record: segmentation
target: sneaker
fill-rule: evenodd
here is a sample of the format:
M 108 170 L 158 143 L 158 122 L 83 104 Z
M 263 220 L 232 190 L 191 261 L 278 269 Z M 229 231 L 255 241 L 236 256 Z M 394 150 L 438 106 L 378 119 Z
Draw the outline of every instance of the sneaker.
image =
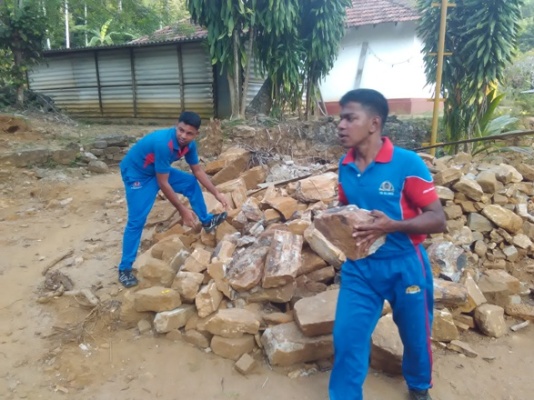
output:
M 410 390 L 409 392 L 410 396 L 410 400 L 432 400 L 432 399 L 429 394 L 429 391 L 427 390 Z
M 210 233 L 227 218 L 227 212 L 223 212 L 219 214 L 215 214 L 209 223 L 203 224 L 202 225 L 204 229 L 207 233 Z
M 129 288 L 137 285 L 138 284 L 138 280 L 137 279 L 134 275 L 131 270 L 125 270 L 123 271 L 119 271 L 119 281 L 125 288 Z

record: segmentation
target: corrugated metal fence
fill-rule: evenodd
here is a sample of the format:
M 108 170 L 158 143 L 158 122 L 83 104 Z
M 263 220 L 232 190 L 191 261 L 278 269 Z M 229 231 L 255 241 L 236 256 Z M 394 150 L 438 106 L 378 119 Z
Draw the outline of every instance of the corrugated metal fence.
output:
M 104 48 L 52 53 L 46 55 L 46 62 L 34 68 L 29 74 L 30 89 L 51 97 L 60 108 L 65 110 L 74 116 L 88 117 L 143 118 L 175 118 L 182 110 L 192 110 L 200 114 L 203 119 L 215 116 L 214 85 L 214 76 L 208 53 L 201 41 L 194 43 L 176 43 L 147 47 L 133 47 L 108 49 Z

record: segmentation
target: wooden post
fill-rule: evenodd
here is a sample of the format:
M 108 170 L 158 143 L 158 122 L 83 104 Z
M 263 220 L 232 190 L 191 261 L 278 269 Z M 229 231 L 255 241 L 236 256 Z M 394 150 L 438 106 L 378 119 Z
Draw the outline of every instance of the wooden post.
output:
M 185 89 L 184 74 L 183 65 L 184 65 L 183 61 L 183 57 L 182 48 L 181 44 L 178 44 L 177 47 L 178 62 L 179 74 L 180 97 L 181 103 L 181 112 L 185 112 Z
M 99 103 L 99 105 L 101 116 L 103 116 L 103 106 L 101 88 L 100 75 L 99 70 L 98 53 L 96 50 L 94 53 L 95 67 L 96 71 L 97 87 Z

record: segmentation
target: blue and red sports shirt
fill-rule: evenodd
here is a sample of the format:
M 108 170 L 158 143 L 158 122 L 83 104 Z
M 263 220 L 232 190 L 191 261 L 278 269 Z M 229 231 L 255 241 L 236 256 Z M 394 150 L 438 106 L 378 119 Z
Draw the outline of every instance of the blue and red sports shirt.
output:
M 439 199 L 431 175 L 423 160 L 414 152 L 394 146 L 388 138 L 383 138 L 383 144 L 375 159 L 362 174 L 356 166 L 353 149 L 349 150 L 347 154 L 341 158 L 339 166 L 339 200 L 342 205 L 353 204 L 363 209 L 383 211 L 389 218 L 396 220 L 407 220 L 420 214 L 422 209 Z M 386 243 L 372 256 L 379 257 L 390 257 L 406 251 L 410 248 L 423 242 L 427 235 L 410 235 L 399 232 L 387 234 Z
M 121 163 L 121 168 L 127 167 L 133 169 L 134 174 L 140 177 L 151 177 L 159 173 L 165 174 L 170 172 L 172 163 L 184 157 L 189 165 L 195 165 L 199 163 L 196 144 L 193 140 L 187 147 L 180 148 L 176 135 L 176 128 L 172 127 L 167 129 L 159 130 L 152 132 L 141 139 L 132 147 L 124 158 Z

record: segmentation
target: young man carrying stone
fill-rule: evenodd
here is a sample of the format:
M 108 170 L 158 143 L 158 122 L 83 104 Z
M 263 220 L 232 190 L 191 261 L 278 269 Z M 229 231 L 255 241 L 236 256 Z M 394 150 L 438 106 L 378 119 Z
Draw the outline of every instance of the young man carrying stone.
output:
M 403 372 L 412 400 L 431 400 L 428 390 L 431 386 L 432 360 L 430 339 L 433 314 L 433 285 L 431 268 L 425 251 L 421 244 L 427 234 L 441 232 L 446 228 L 445 216 L 426 165 L 416 153 L 393 146 L 389 139 L 381 136 L 389 112 L 387 100 L 379 92 L 368 89 L 359 89 L 348 92 L 341 99 L 341 120 L 338 127 L 340 142 L 348 151 L 339 164 L 339 199 L 342 204 L 353 204 L 363 209 L 372 210 L 373 222 L 354 227 L 355 244 L 366 249 L 381 235 L 386 234 L 386 242 L 376 253 L 357 261 L 347 260 L 341 270 L 341 284 L 334 327 L 334 340 L 335 358 L 329 388 L 330 400 L 359 400 L 363 399 L 362 386 L 368 372 L 371 336 L 380 317 L 385 299 L 390 302 L 404 347 Z
M 146 219 L 155 201 L 159 189 L 182 216 L 183 225 L 194 226 L 196 214 L 206 232 L 211 232 L 227 218 L 227 212 L 213 215 L 208 213 L 199 182 L 227 209 L 228 205 L 223 194 L 218 191 L 199 164 L 196 144 L 194 140 L 198 136 L 201 120 L 198 114 L 191 112 L 182 112 L 175 127 L 153 132 L 139 140 L 129 151 L 120 164 L 122 178 L 125 187 L 128 212 L 128 218 L 124 233 L 122 259 L 119 265 L 119 282 L 127 288 L 137 285 L 138 281 L 132 272 L 132 265 L 136 257 Z M 185 173 L 170 165 L 183 157 L 187 161 L 193 174 Z M 181 203 L 176 193 L 180 193 L 189 199 L 192 211 Z

